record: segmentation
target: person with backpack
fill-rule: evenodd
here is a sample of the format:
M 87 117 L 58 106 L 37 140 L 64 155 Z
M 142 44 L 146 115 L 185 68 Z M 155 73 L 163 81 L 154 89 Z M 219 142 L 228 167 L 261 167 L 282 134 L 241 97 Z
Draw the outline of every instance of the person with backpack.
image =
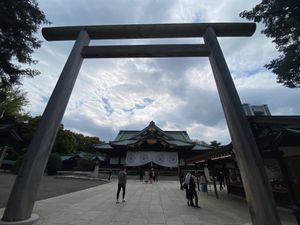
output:
M 196 188 L 196 177 L 190 173 L 187 173 L 186 177 L 185 178 L 184 185 L 186 189 L 186 196 L 188 200 L 187 204 L 189 205 L 187 206 L 197 207 L 195 208 L 200 208 L 199 204 L 198 203 L 198 198 Z M 195 204 L 193 200 L 193 199 L 195 198 Z

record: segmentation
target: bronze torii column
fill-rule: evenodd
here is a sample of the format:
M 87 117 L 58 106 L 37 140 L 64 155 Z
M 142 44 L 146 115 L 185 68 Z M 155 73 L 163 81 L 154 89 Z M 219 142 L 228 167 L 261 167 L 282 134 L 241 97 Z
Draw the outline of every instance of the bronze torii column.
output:
M 10 197 L 0 224 L 8 224 L 13 221 L 25 221 L 30 220 L 38 187 L 44 172 L 56 135 L 79 71 L 83 58 L 114 58 L 137 57 L 209 57 L 227 123 L 243 181 L 252 221 L 254 225 L 277 225 L 281 224 L 271 190 L 269 182 L 265 173 L 261 157 L 243 110 L 240 100 L 232 79 L 221 49 L 218 42 L 217 37 L 251 36 L 254 32 L 256 27 L 255 23 L 188 23 L 184 24 L 156 24 L 122 25 L 85 26 L 44 28 L 42 32 L 46 40 L 52 41 L 65 40 L 76 40 L 75 44 L 43 114 L 41 121 L 29 147 L 26 157 L 14 184 Z M 178 38 L 180 37 L 204 37 L 205 44 L 157 45 L 107 46 L 88 46 L 90 39 L 128 39 L 151 38 Z

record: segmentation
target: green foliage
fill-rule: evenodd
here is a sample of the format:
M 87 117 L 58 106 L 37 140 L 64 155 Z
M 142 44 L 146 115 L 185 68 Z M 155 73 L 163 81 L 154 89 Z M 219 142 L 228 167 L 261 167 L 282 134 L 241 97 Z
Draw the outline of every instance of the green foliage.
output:
M 277 75 L 277 81 L 287 87 L 294 88 L 300 88 L 300 37 L 300 0 L 263 0 L 260 4 L 256 5 L 251 11 L 244 11 L 239 15 L 242 17 L 255 22 L 262 22 L 266 28 L 261 32 L 268 37 L 272 37 L 276 47 L 281 54 L 278 58 L 273 60 L 268 64 L 264 66 L 271 70 Z
M 74 136 L 73 132 L 72 132 L 68 130 L 61 130 L 63 129 L 59 130 L 54 144 L 53 149 L 52 151 L 55 152 L 63 154 L 69 154 L 76 150 L 76 140 Z
M 53 152 L 57 152 L 61 154 L 68 154 L 73 153 L 77 151 L 81 151 L 91 153 L 93 152 L 93 145 L 103 143 L 98 137 L 91 137 L 76 133 L 69 130 L 64 130 L 62 124 L 62 127 L 58 132 L 53 148 Z
M 48 161 L 46 168 L 48 173 L 48 175 L 54 175 L 61 169 L 62 165 L 62 161 L 59 154 L 55 153 L 52 153 L 49 158 Z
M 33 64 L 37 62 L 32 59 L 31 55 L 35 49 L 40 48 L 41 42 L 34 36 L 41 24 L 45 24 L 49 23 L 44 14 L 39 8 L 35 0 L 2 0 L 0 3 L 0 72 L 0 88 L 8 87 L 20 83 L 20 79 L 25 76 L 32 77 L 40 73 L 38 71 L 28 68 L 21 68 L 21 64 Z
M 99 144 L 104 142 L 97 137 L 91 137 L 76 133 L 69 130 L 65 130 L 63 124 L 61 124 L 57 134 L 56 139 L 54 143 L 52 151 L 61 154 L 69 154 L 74 153 L 78 151 L 81 151 L 89 153 L 93 153 L 93 144 Z M 17 124 L 19 133 L 22 135 L 23 142 L 21 147 L 25 148 L 28 147 L 33 136 L 37 129 L 37 128 L 42 116 L 32 117 L 27 116 L 26 122 Z
M 22 136 L 24 144 L 24 146 L 28 146 L 34 134 L 41 119 L 41 116 L 36 116 L 38 117 L 29 117 L 26 123 L 21 124 L 20 127 L 21 127 L 20 129 L 21 131 L 20 132 Z
M 13 165 L 12 170 L 12 172 L 16 174 L 18 173 L 23 161 L 25 157 L 25 155 L 23 155 L 19 156 L 19 157 L 15 162 Z
M 77 150 L 81 150 L 80 151 L 92 153 L 94 149 L 93 150 L 93 145 L 96 144 L 100 144 L 104 142 L 97 137 L 93 137 L 85 136 L 81 134 L 75 133 L 73 133 L 76 140 Z
M 197 139 L 193 140 L 193 143 L 197 144 L 204 145 L 208 146 L 209 144 L 206 142 L 202 140 L 198 140 Z
M 19 88 L 5 87 L 7 88 L 0 88 L 0 114 L 2 115 L 1 122 L 2 123 L 8 123 L 21 122 L 27 119 L 28 115 L 23 112 L 23 107 L 28 104 L 28 100 L 26 98 L 26 93 L 21 91 Z
M 95 164 L 95 162 L 89 159 L 81 158 L 80 158 L 77 165 L 74 169 L 74 170 L 83 171 L 90 171 L 94 170 Z
M 218 148 L 221 144 L 221 143 L 215 140 L 210 142 L 210 146 L 215 147 L 213 148 Z

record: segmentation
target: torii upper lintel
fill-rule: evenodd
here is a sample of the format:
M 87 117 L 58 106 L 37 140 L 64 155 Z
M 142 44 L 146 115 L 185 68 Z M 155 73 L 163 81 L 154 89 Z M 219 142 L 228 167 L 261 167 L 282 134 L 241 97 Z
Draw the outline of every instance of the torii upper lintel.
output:
M 243 37 L 252 36 L 256 28 L 256 23 L 179 23 L 170 23 L 168 24 L 141 24 L 119 25 L 109 25 L 87 26 L 73 26 L 55 27 L 43 28 L 42 31 L 43 36 L 46 40 L 51 41 L 76 40 L 81 30 L 86 30 L 91 40 L 92 39 L 132 39 L 155 38 L 183 38 L 202 37 L 208 27 L 212 27 L 218 37 Z

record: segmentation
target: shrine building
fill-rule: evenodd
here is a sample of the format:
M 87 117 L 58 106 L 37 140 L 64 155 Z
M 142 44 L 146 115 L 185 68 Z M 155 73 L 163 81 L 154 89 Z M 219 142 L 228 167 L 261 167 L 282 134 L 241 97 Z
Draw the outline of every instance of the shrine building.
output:
M 94 148 L 97 152 L 106 154 L 106 162 L 104 162 L 102 166 L 108 169 L 119 169 L 122 165 L 126 165 L 129 171 L 133 173 L 140 171 L 142 169 L 147 169 L 154 168 L 162 172 L 172 174 L 176 174 L 181 170 L 194 170 L 196 169 L 194 164 L 186 164 L 185 159 L 204 153 L 213 149 L 211 147 L 206 145 L 198 144 L 192 141 L 186 131 L 165 131 L 160 129 L 152 120 L 148 126 L 141 130 L 121 130 L 113 141 L 106 143 L 94 145 Z

